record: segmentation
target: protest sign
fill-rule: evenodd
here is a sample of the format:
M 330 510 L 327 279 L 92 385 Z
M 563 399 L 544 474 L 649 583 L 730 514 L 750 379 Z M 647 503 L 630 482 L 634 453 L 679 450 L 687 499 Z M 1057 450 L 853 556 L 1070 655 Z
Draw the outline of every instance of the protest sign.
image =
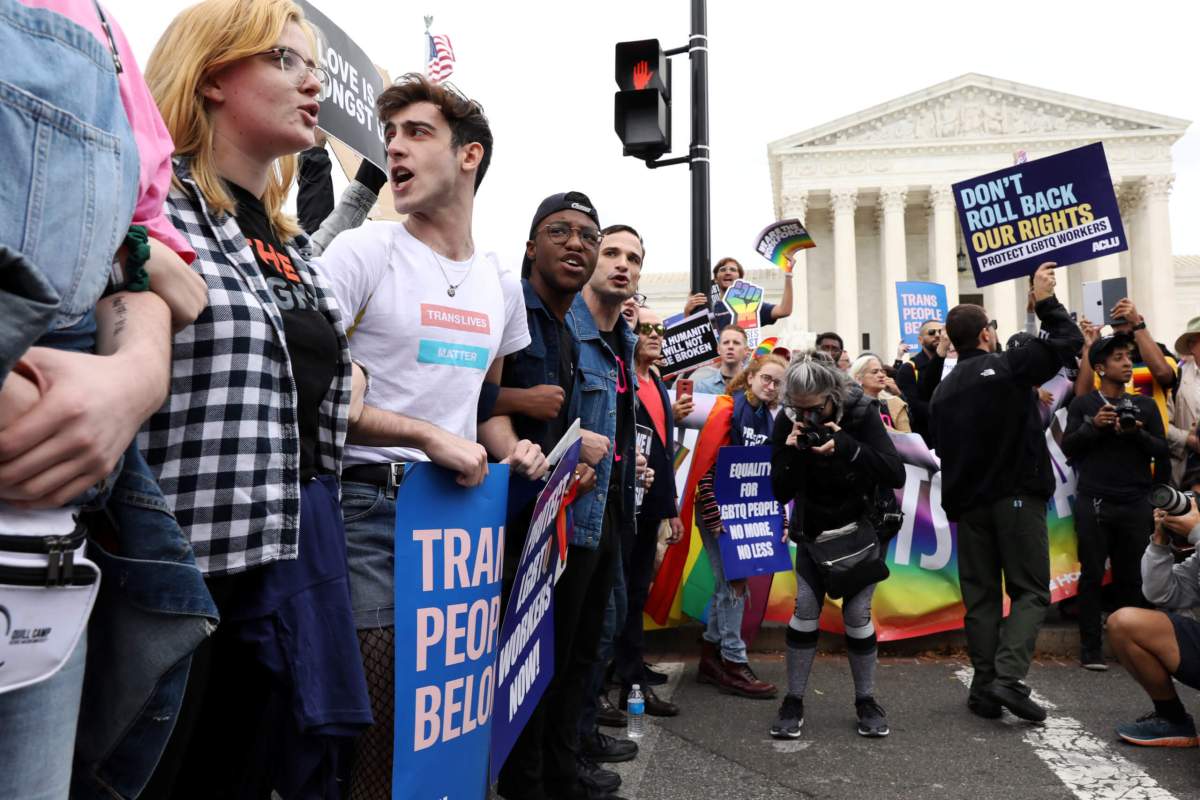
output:
M 729 324 L 737 325 L 746 332 L 748 347 L 752 350 L 756 348 L 761 335 L 760 327 L 770 324 L 772 320 L 762 321 L 764 289 L 760 286 L 739 278 L 726 291 L 722 302 L 732 316 Z
M 716 336 L 713 331 L 707 310 L 703 310 L 692 315 L 665 330 L 662 347 L 663 360 L 660 364 L 661 375 L 664 377 L 686 369 L 710 362 L 718 356 Z
M 386 167 L 382 128 L 375 111 L 375 100 L 384 89 L 384 82 L 371 60 L 349 36 L 307 0 L 297 0 L 307 20 L 316 31 L 318 60 L 329 76 L 319 98 L 320 106 L 319 123 L 321 128 L 382 169 Z
M 749 447 L 722 447 L 718 453 L 714 483 L 714 495 L 720 509 L 724 534 L 718 538 L 726 578 L 730 580 L 793 569 L 787 542 L 783 542 L 783 522 L 781 506 L 775 497 L 770 483 L 771 463 L 771 446 L 760 445 Z
M 945 320 L 947 312 L 946 286 L 936 283 L 918 281 L 896 282 L 897 305 L 899 317 L 901 340 L 908 345 L 918 345 L 918 335 L 923 324 L 931 320 Z
M 814 242 L 802 223 L 797 219 L 787 219 L 769 225 L 758 234 L 755 247 L 757 252 L 786 273 L 792 272 L 792 261 L 796 253 L 804 249 L 815 247 Z
M 501 630 L 496 685 L 496 707 L 491 738 L 491 780 L 494 781 L 554 674 L 553 590 L 556 579 L 556 563 L 560 558 L 556 535 L 556 522 L 560 508 L 567 501 L 579 459 L 581 440 L 576 429 L 573 443 L 562 456 L 536 501 Z
M 635 425 L 636 433 L 636 444 L 637 452 L 643 456 L 649 461 L 652 444 L 653 431 L 650 427 L 639 424 Z M 635 490 L 635 508 L 639 510 L 642 505 L 646 489 L 642 481 L 638 480 Z
M 1052 261 L 1063 266 L 1126 250 L 1128 246 L 1102 144 L 1097 143 L 1010 167 L 952 185 L 953 192 L 976 283 L 980 287 L 1030 275 L 1041 262 Z
M 487 796 L 491 720 L 496 682 L 495 657 L 499 626 L 508 466 L 492 464 L 483 485 L 470 489 L 458 486 L 454 472 L 426 463 L 411 465 L 396 497 L 395 556 L 395 595 L 396 671 L 393 797 L 476 798 Z

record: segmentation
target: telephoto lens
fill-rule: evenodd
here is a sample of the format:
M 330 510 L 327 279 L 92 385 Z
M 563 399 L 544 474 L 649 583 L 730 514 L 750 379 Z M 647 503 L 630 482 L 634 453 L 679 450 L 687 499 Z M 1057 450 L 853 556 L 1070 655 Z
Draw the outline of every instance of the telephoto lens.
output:
M 1190 509 L 1193 496 L 1192 492 L 1182 492 L 1169 485 L 1160 484 L 1155 486 L 1150 490 L 1149 501 L 1154 508 L 1164 510 L 1169 516 L 1181 516 L 1187 513 Z

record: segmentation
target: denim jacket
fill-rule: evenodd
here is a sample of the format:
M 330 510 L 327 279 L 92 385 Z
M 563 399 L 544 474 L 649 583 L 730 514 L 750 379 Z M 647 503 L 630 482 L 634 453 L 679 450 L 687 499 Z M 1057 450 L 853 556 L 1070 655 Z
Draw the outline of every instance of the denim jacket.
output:
M 505 361 L 501 386 L 527 388 L 540 385 L 560 385 L 558 322 L 546 307 L 528 279 L 522 279 L 528 326 L 532 342 L 527 347 L 507 357 Z M 514 415 L 513 422 L 517 437 L 542 444 L 544 450 L 548 451 L 556 443 L 543 441 L 547 426 L 545 422 L 522 415 Z M 572 420 L 579 415 L 579 392 L 573 391 L 567 405 L 567 420 Z M 576 355 L 580 349 L 578 338 L 568 323 L 568 331 L 572 336 Z M 572 380 L 577 372 L 574 367 L 577 357 L 572 359 Z
M 567 314 L 568 327 L 580 342 L 580 352 L 575 384 L 575 395 L 578 399 L 578 415 L 583 429 L 603 435 L 612 442 L 616 437 L 618 360 L 602 338 L 586 303 L 580 293 Z M 599 546 L 606 499 L 609 490 L 614 460 L 611 447 L 596 468 L 596 489 L 581 496 L 574 503 L 574 528 L 570 544 L 594 549 Z M 633 356 L 637 338 L 622 317 L 618 317 L 616 329 L 622 332 L 626 346 L 621 358 L 625 366 L 626 400 L 631 406 L 630 419 L 636 419 L 636 379 Z M 625 508 L 630 516 L 634 510 L 635 447 L 631 446 L 622 456 L 618 469 L 622 469 L 621 484 Z

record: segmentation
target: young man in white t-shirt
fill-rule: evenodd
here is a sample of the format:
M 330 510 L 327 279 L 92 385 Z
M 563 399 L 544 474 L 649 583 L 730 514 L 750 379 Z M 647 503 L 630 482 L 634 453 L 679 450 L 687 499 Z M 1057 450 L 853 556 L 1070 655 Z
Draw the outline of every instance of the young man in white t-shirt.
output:
M 509 417 L 494 417 L 477 427 L 476 409 L 484 379 L 498 384 L 503 358 L 530 343 L 519 276 L 503 268 L 495 254 L 476 251 L 471 230 L 474 195 L 491 159 L 492 135 L 480 104 L 411 73 L 386 90 L 376 101 L 387 144 L 388 176 L 397 212 L 408 215 L 404 222 L 373 222 L 339 235 L 318 262 L 351 325 L 348 330 L 352 352 L 371 377 L 370 401 L 349 439 L 342 478 L 353 608 L 360 636 L 376 724 L 361 739 L 352 784 L 355 798 L 391 798 L 394 649 L 394 609 L 393 592 L 395 496 L 405 463 L 428 460 L 459 473 L 459 484 L 475 486 L 487 475 L 487 454 L 512 464 L 516 472 L 535 479 L 547 470 L 539 446 L 516 439 Z

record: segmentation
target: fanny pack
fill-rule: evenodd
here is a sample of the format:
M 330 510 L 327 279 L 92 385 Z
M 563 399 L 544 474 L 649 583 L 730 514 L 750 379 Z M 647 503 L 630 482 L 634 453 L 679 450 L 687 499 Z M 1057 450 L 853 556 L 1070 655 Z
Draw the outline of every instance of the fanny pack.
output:
M 864 519 L 836 529 L 825 531 L 812 540 L 805 542 L 809 555 L 821 573 L 824 581 L 826 594 L 835 599 L 852 596 L 866 586 L 886 579 L 890 573 L 883 557 L 882 548 L 873 526 Z
M 99 568 L 81 554 L 87 529 L 77 520 L 72 532 L 54 535 L 36 535 L 0 533 L 0 694 L 30 686 L 53 676 L 68 660 L 85 630 L 99 586 Z

